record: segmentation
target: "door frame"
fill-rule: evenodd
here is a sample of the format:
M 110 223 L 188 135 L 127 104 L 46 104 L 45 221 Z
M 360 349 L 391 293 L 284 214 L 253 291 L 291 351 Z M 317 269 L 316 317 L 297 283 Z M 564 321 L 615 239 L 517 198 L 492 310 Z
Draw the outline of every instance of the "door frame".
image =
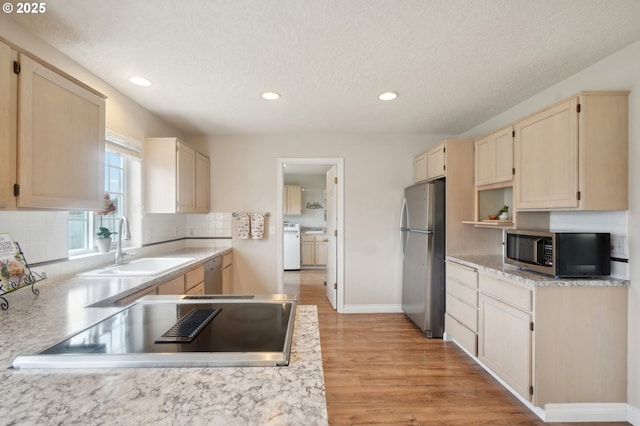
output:
M 279 294 L 284 292 L 284 280 L 283 229 L 284 177 L 284 171 L 283 169 L 285 164 L 306 165 L 325 165 L 330 166 L 335 165 L 337 170 L 338 183 L 336 188 L 337 194 L 337 227 L 336 252 L 337 260 L 336 264 L 337 280 L 337 293 L 336 308 L 339 313 L 344 312 L 344 158 L 287 158 L 283 157 L 277 159 L 277 180 L 278 184 L 277 191 L 277 210 L 275 220 L 277 247 L 277 269 L 278 273 L 277 286 Z

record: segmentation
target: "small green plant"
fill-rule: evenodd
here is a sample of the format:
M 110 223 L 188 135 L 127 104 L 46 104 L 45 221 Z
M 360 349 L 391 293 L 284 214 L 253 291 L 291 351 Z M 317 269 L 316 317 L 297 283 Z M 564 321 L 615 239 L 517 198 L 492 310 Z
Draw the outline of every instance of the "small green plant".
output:
M 498 212 L 497 214 L 498 216 L 503 213 L 508 213 L 509 207 L 506 205 L 504 205 Z
M 110 238 L 112 234 L 117 234 L 117 232 L 111 232 L 109 229 L 104 227 L 100 227 L 99 230 L 99 231 L 96 235 L 99 237 L 97 238 L 103 239 Z

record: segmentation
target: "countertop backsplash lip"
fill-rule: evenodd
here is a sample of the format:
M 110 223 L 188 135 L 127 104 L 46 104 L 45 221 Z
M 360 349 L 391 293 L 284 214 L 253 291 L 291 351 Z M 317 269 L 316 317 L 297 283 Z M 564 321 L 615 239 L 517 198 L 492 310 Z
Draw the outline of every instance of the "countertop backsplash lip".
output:
M 626 279 L 611 277 L 581 278 L 558 278 L 526 270 L 520 269 L 516 266 L 505 264 L 501 255 L 447 255 L 446 260 L 462 264 L 470 267 L 475 268 L 479 271 L 490 273 L 507 278 L 531 287 L 587 287 L 591 286 L 596 287 L 630 287 L 630 281 Z

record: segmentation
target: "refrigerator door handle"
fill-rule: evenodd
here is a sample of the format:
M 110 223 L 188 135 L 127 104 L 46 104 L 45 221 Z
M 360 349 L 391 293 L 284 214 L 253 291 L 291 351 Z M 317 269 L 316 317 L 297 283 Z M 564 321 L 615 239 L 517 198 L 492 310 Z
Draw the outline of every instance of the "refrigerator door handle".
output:
M 408 215 L 406 198 L 404 198 L 402 206 L 400 222 L 401 238 L 401 246 L 402 258 L 404 259 L 406 252 L 408 240 L 408 231 L 407 227 L 408 223 Z

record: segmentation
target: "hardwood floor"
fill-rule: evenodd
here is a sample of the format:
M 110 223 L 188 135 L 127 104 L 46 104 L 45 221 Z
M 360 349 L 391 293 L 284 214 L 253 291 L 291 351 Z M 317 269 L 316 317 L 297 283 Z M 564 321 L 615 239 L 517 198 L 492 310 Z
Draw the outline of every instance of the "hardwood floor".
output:
M 313 304 L 318 306 L 319 323 L 328 413 L 330 425 L 539 425 L 545 424 L 454 344 L 438 339 L 426 339 L 416 326 L 402 314 L 337 314 L 331 307 L 325 295 L 324 271 L 285 272 L 285 292 L 298 294 L 300 304 Z M 629 423 L 605 423 L 623 425 Z M 593 425 L 598 423 L 581 423 Z

